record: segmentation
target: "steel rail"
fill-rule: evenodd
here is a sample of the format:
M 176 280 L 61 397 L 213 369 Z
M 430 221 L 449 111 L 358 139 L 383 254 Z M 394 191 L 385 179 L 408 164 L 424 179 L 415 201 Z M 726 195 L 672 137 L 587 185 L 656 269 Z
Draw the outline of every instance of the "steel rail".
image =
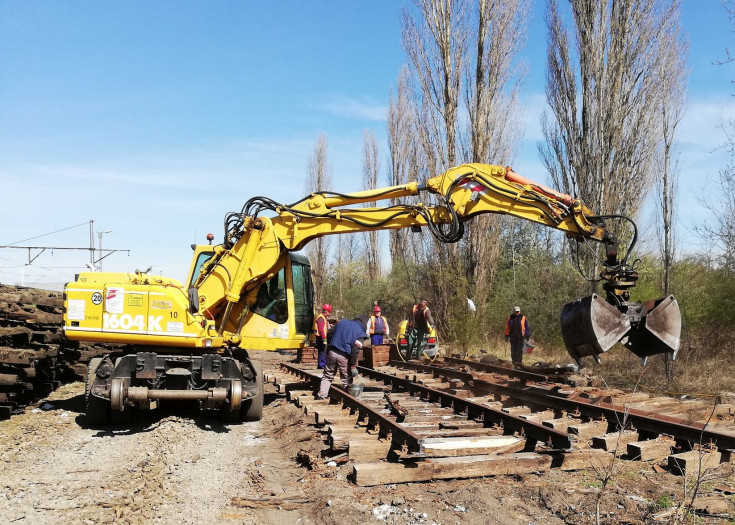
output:
M 358 367 L 360 373 L 366 376 L 412 393 L 418 392 L 421 397 L 429 400 L 439 402 L 442 407 L 452 407 L 456 413 L 466 414 L 468 419 L 481 419 L 487 427 L 489 423 L 500 424 L 505 429 L 520 433 L 527 439 L 526 451 L 533 451 L 537 442 L 548 444 L 550 448 L 567 450 L 572 448 L 572 438 L 568 433 L 559 431 L 551 428 L 451 394 L 418 384 L 412 381 L 364 367 Z M 457 371 L 452 371 L 452 376 L 458 378 L 466 378 L 472 375 Z
M 569 434 L 459 397 L 451 394 L 430 388 L 405 379 L 360 366 L 359 370 L 362 375 L 411 393 L 418 393 L 422 399 L 437 402 L 443 407 L 452 407 L 455 413 L 466 415 L 467 419 L 482 421 L 486 427 L 497 423 L 507 430 L 520 433 L 527 441 L 525 451 L 533 451 L 539 441 L 546 444 L 551 448 L 561 450 L 568 450 L 572 448 L 572 438 Z M 361 415 L 366 414 L 370 419 L 371 423 L 378 422 L 385 433 L 393 432 L 392 440 L 401 444 L 410 452 L 422 454 L 424 439 L 392 420 L 376 412 L 342 390 L 332 386 L 328 394 L 343 402 L 343 406 L 348 406 L 358 411 Z M 282 367 L 303 378 L 310 378 L 314 383 L 320 377 L 290 365 L 281 362 Z M 399 441 L 394 437 L 399 436 Z
M 376 426 L 379 432 L 390 437 L 393 442 L 403 446 L 405 452 L 417 454 L 423 453 L 423 438 L 392 420 L 372 409 L 344 391 L 332 385 L 329 391 L 329 397 L 342 403 L 343 407 L 348 407 L 358 413 L 358 421 L 367 417 L 371 425 Z M 308 379 L 315 385 L 322 380 L 319 376 L 285 363 L 279 365 L 291 373 L 303 379 Z
M 551 391 L 537 387 L 521 385 L 503 385 L 483 379 L 474 378 L 469 380 L 474 387 L 491 393 L 510 397 L 514 399 L 535 405 L 543 406 L 594 419 L 605 418 L 614 429 L 627 428 L 631 425 L 641 433 L 655 435 L 664 434 L 672 436 L 678 441 L 682 442 L 708 444 L 723 450 L 735 450 L 735 435 L 726 434 L 707 429 L 707 424 L 659 414 L 654 412 L 631 408 L 605 401 L 603 397 L 592 400 L 585 400 L 554 394 L 558 387 Z M 439 367 L 410 362 L 401 362 L 399 366 L 446 377 L 455 377 L 458 372 Z
M 500 366 L 452 357 L 444 356 L 443 361 L 454 365 L 471 367 L 485 372 L 496 373 L 520 379 L 524 381 L 545 382 L 566 382 L 557 378 L 552 375 L 538 373 L 520 369 L 505 368 Z M 397 360 L 395 363 L 399 363 Z

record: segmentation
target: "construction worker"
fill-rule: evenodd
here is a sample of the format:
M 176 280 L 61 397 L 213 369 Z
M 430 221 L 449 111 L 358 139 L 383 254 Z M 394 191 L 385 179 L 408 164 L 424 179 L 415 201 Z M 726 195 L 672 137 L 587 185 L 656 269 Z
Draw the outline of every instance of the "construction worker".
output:
M 426 336 L 431 332 L 435 324 L 430 310 L 427 305 L 428 302 L 426 298 L 421 298 L 419 302 L 415 305 L 410 312 L 406 330 L 406 334 L 408 339 L 407 352 L 407 359 L 420 359 L 424 348 Z
M 332 313 L 332 307 L 330 303 L 325 303 L 322 308 L 322 312 L 315 318 L 315 332 L 316 330 L 315 346 L 318 350 L 317 369 L 324 369 L 326 362 L 326 352 L 327 334 L 331 326 L 328 319 L 328 315 Z
M 506 342 L 510 342 L 511 350 L 511 360 L 514 365 L 522 365 L 524 338 L 527 342 L 531 335 L 530 326 L 526 317 L 521 314 L 521 310 L 519 306 L 515 306 L 512 313 L 508 319 L 505 328 L 505 338 Z
M 373 315 L 369 318 L 367 326 L 367 333 L 371 339 L 371 345 L 382 345 L 384 337 L 389 335 L 389 328 L 387 319 L 382 316 L 381 306 L 375 305 L 373 309 Z
M 338 322 L 332 330 L 327 347 L 327 358 L 317 398 L 322 399 L 327 398 L 331 384 L 337 372 L 339 372 L 343 387 L 346 388 L 353 379 L 359 375 L 357 364 L 360 350 L 366 337 L 367 316 L 361 315 L 353 320 L 343 319 Z

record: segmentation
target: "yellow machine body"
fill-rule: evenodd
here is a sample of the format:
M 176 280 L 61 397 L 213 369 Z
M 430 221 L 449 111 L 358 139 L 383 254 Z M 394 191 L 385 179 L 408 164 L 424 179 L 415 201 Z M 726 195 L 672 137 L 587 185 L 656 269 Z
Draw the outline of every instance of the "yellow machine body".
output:
M 65 334 L 68 340 L 85 341 L 92 340 L 102 342 L 184 348 L 218 348 L 222 346 L 222 338 L 217 335 L 213 322 L 191 313 L 186 292 L 179 281 L 163 277 L 141 274 L 87 272 L 79 274 L 77 281 L 66 285 L 64 301 Z

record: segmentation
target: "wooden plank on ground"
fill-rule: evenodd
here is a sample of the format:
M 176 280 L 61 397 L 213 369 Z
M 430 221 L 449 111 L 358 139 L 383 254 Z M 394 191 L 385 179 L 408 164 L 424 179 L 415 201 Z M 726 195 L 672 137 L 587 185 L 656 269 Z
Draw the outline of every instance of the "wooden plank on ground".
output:
M 385 439 L 367 438 L 353 438 L 348 440 L 348 459 L 354 462 L 360 462 L 377 461 L 386 459 L 391 448 L 392 444 L 390 440 Z
M 549 420 L 553 420 L 555 417 L 555 412 L 551 409 L 538 412 L 533 412 L 529 414 L 525 414 L 518 416 L 523 419 L 541 424 L 542 421 Z
M 672 448 L 675 444 L 673 440 L 663 437 L 658 437 L 660 438 L 629 443 L 627 445 L 627 454 L 631 459 L 644 461 L 655 460 L 659 460 L 671 455 Z
M 349 441 L 353 439 L 365 439 L 372 435 L 377 439 L 378 434 L 369 434 L 366 428 L 362 427 L 357 429 L 349 428 L 339 430 L 335 430 L 329 434 L 328 440 L 330 447 L 333 451 L 340 451 L 347 450 L 349 446 Z
M 638 403 L 652 399 L 652 395 L 642 392 L 627 392 L 612 396 L 615 404 L 627 405 L 628 404 Z
M 14 385 L 18 383 L 18 375 L 14 374 L 0 374 L 0 385 L 3 386 L 7 386 Z
M 671 472 L 682 474 L 696 475 L 699 473 L 704 473 L 706 470 L 716 468 L 720 463 L 722 459 L 722 454 L 718 451 L 695 451 L 697 450 L 668 456 L 668 465 Z
M 627 444 L 638 441 L 640 437 L 636 431 L 626 430 L 622 432 L 612 432 L 592 439 L 592 448 L 602 449 L 606 451 L 613 452 L 619 448 L 627 452 Z
M 518 416 L 531 414 L 532 411 L 530 407 L 526 406 L 515 406 L 511 407 L 507 407 L 502 409 L 503 412 L 512 415 Z
M 528 473 L 547 470 L 551 463 L 551 457 L 533 453 L 518 453 L 520 454 L 497 455 L 490 456 L 486 455 L 428 459 L 424 461 L 405 463 L 364 463 L 353 465 L 353 478 L 358 486 L 371 486 L 384 484 L 403 483 L 444 479 L 469 478 L 488 476 Z
M 46 358 L 46 352 L 41 349 L 36 350 L 20 349 L 15 349 L 7 347 L 0 347 L 0 362 L 8 364 L 26 365 L 27 366 L 33 364 L 35 360 Z
M 299 389 L 289 390 L 285 393 L 288 400 L 295 403 L 297 398 L 304 396 L 313 395 L 314 390 L 315 389 L 311 388 L 306 389 Z
M 606 434 L 608 427 L 608 421 L 592 421 L 590 422 L 577 424 L 568 426 L 568 432 L 577 436 L 580 441 L 586 441 L 594 437 L 596 437 Z
M 361 420 L 365 424 L 366 419 L 360 420 L 358 419 L 359 417 L 357 413 L 353 414 L 349 414 L 349 411 L 345 411 L 343 414 L 333 413 L 332 414 L 320 412 L 315 414 L 316 425 L 325 425 L 350 426 L 357 427 Z
M 542 425 L 558 430 L 562 432 L 568 432 L 568 428 L 573 425 L 578 425 L 582 423 L 582 420 L 577 418 L 565 417 L 566 418 L 561 418 L 543 421 Z
M 464 428 L 460 430 L 430 429 L 417 429 L 412 427 L 411 431 L 423 438 L 454 437 L 480 437 L 504 435 L 503 429 L 494 427 L 480 428 Z
M 494 454 L 516 452 L 523 449 L 526 439 L 510 436 L 498 435 L 500 436 L 469 437 L 429 438 L 422 440 L 420 451 L 429 456 L 438 457 L 465 456 L 483 454 Z
M 579 470 L 590 469 L 588 468 L 601 469 L 608 468 L 612 463 L 614 457 L 611 453 L 602 451 L 598 449 L 585 449 L 562 453 L 552 453 L 553 460 L 550 468 L 558 468 L 564 471 Z

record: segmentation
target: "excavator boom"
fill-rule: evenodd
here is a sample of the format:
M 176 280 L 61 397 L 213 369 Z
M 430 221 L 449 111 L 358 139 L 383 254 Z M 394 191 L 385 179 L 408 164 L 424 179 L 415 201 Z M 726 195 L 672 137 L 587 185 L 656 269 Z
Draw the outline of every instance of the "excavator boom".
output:
M 273 267 L 281 251 L 299 250 L 312 240 L 321 236 L 413 227 L 426 227 L 441 242 L 458 242 L 464 233 L 463 223 L 482 213 L 507 214 L 563 231 L 577 241 L 595 241 L 605 245 L 606 255 L 602 277 L 606 296 L 604 300 L 595 295 L 566 305 L 562 315 L 562 332 L 570 355 L 579 362 L 583 357 L 592 356 L 596 359 L 618 341 L 642 358 L 664 352 L 675 356 L 679 347 L 680 315 L 676 299 L 667 298 L 641 304 L 630 302 L 630 289 L 635 286 L 639 274 L 627 262 L 627 256 L 618 259 L 618 240 L 605 226 L 605 220 L 615 218 L 627 220 L 635 228 L 633 221 L 625 217 L 596 215 L 580 201 L 518 175 L 508 167 L 480 164 L 466 164 L 451 169 L 420 184 L 413 182 L 403 185 L 345 194 L 326 192 L 313 193 L 292 204 L 283 204 L 264 197 L 254 197 L 246 202 L 241 212 L 228 214 L 221 255 L 203 269 L 195 285 L 201 291 L 213 284 L 215 288 L 204 295 L 214 301 L 202 305 L 223 314 L 217 326 L 234 326 L 232 312 L 245 293 L 250 293 Z M 358 205 L 390 199 L 394 200 L 428 193 L 436 203 L 396 204 L 386 207 L 364 207 Z M 229 258 L 238 262 L 228 270 L 223 262 Z M 275 213 L 271 218 L 260 216 L 264 212 Z

